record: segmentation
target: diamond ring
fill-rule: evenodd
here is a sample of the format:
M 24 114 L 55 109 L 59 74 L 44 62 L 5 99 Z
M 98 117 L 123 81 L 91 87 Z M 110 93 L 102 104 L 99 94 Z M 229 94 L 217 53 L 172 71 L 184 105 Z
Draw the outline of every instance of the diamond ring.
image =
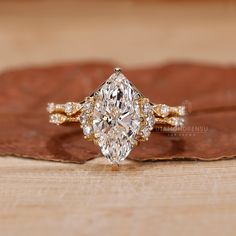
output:
M 59 125 L 69 122 L 78 122 L 83 130 L 84 136 L 87 140 L 92 141 L 99 146 L 103 155 L 113 164 L 117 164 L 124 160 L 138 143 L 142 141 L 147 141 L 152 131 L 156 127 L 164 125 L 176 127 L 180 127 L 184 125 L 186 110 L 185 106 L 179 106 L 173 107 L 162 104 L 156 104 L 152 103 L 140 93 L 136 87 L 127 79 L 119 68 L 116 68 L 110 78 L 101 85 L 91 96 L 87 97 L 81 102 L 70 102 L 62 104 L 49 103 L 47 109 L 50 114 L 49 122 Z

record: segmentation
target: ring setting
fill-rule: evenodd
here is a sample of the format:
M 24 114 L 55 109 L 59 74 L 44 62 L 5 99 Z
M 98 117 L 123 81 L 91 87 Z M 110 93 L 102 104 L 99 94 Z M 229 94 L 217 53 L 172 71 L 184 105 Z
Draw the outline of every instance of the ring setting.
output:
M 117 164 L 126 159 L 134 147 L 138 145 L 140 142 L 147 141 L 155 127 L 164 125 L 176 127 L 184 126 L 186 111 L 185 106 L 170 107 L 164 104 L 155 104 L 150 102 L 148 98 L 144 97 L 140 91 L 128 80 L 119 68 L 116 68 L 111 76 L 91 95 L 81 102 L 70 102 L 62 104 L 49 103 L 47 109 L 49 113 L 49 122 L 54 124 L 61 125 L 67 123 L 74 122 L 79 123 L 83 131 L 85 139 L 92 141 L 99 146 L 103 155 L 113 164 Z

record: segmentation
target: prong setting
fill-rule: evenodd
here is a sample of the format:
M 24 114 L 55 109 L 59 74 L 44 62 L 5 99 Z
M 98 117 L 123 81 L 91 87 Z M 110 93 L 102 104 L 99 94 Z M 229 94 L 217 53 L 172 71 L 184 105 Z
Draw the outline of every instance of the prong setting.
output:
M 114 73 L 119 74 L 122 72 L 122 69 L 118 67 L 117 67 L 115 68 L 114 69 Z

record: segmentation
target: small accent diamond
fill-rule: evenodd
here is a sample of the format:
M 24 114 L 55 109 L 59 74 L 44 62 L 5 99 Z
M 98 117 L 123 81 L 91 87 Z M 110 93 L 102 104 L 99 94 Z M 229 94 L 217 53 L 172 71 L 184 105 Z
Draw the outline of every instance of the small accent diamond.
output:
M 85 125 L 83 128 L 83 132 L 85 136 L 85 137 L 89 137 L 91 135 L 92 131 L 92 127 L 88 125 Z
M 65 122 L 67 118 L 65 115 L 59 114 L 52 114 L 50 117 L 50 118 L 49 122 L 52 123 L 59 125 Z
M 180 127 L 184 125 L 184 118 L 178 117 L 171 117 L 169 120 L 169 121 L 171 125 L 176 127 Z
M 93 99 L 89 98 L 88 97 L 84 103 L 83 103 L 82 107 L 83 111 L 88 113 L 92 111 L 93 107 L 93 103 L 94 103 Z
M 168 106 L 164 104 L 160 106 L 160 115 L 163 117 L 167 117 L 169 115 L 170 111 L 170 110 L 169 106 Z
M 145 126 L 141 131 L 140 134 L 144 140 L 148 140 L 149 137 L 151 133 L 151 129 L 150 131 L 149 127 Z
M 186 115 L 186 107 L 184 106 L 179 106 L 178 109 L 178 113 L 181 117 L 182 116 Z
M 83 125 L 87 123 L 90 117 L 89 113 L 82 112 L 79 118 L 80 123 Z
M 150 130 L 152 130 L 155 124 L 155 116 L 154 115 L 150 113 L 148 117 L 147 118 L 147 124 Z
M 49 113 L 53 113 L 55 109 L 55 104 L 53 103 L 48 103 L 47 110 Z
M 151 112 L 152 109 L 151 106 L 149 102 L 145 102 L 143 105 L 143 112 L 146 116 L 147 115 Z
M 67 115 L 72 115 L 74 112 L 74 104 L 71 102 L 69 102 L 65 104 L 65 113 L 69 114 Z
M 81 108 L 81 105 L 79 103 L 69 102 L 65 104 L 65 109 L 64 109 L 66 114 L 69 115 L 73 115 L 78 112 Z

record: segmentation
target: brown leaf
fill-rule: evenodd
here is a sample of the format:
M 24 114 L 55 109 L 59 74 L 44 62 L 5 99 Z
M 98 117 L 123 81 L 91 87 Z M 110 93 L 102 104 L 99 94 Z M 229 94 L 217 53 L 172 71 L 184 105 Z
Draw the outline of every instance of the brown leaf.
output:
M 131 70 L 123 70 L 126 75 L 144 95 L 156 103 L 165 103 L 169 105 L 178 105 L 187 100 L 193 109 L 188 118 L 188 123 L 183 130 L 164 130 L 152 134 L 149 141 L 141 144 L 131 153 L 130 158 L 137 160 L 153 160 L 186 159 L 215 160 L 236 157 L 236 68 L 215 66 L 187 64 L 171 64 L 165 66 L 152 68 Z M 92 143 L 84 140 L 82 133 L 78 124 L 71 127 L 59 127 L 48 123 L 48 116 L 45 105 L 49 102 L 64 103 L 68 101 L 80 101 L 96 89 L 112 73 L 113 65 L 91 63 L 89 64 L 75 64 L 19 70 L 4 73 L 0 77 L 1 84 L 0 91 L 0 155 L 11 155 L 38 159 L 82 163 L 100 155 L 99 149 Z

